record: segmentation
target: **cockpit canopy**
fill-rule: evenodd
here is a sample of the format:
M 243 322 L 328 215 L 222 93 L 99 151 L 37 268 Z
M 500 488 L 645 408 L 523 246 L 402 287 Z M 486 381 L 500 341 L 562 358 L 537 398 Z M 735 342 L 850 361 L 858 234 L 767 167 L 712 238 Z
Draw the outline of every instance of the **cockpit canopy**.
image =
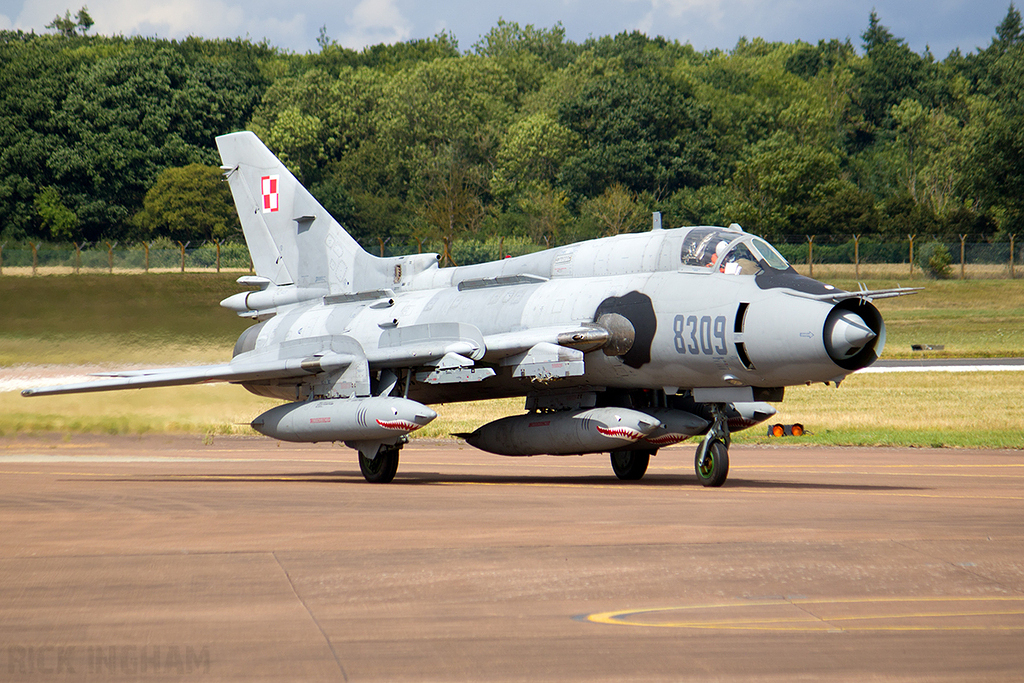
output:
M 690 230 L 684 238 L 681 253 L 682 266 L 717 268 L 721 273 L 754 275 L 766 269 L 781 271 L 789 270 L 791 266 L 781 254 L 766 241 L 761 238 L 742 231 L 738 226 L 728 228 L 716 227 L 697 227 Z

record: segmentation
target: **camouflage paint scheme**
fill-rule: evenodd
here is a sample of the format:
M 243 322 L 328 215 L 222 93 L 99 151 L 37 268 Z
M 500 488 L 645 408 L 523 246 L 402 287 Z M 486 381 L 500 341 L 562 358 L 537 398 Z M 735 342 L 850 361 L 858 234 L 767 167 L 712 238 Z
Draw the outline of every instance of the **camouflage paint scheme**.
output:
M 408 435 L 437 416 L 428 404 L 524 395 L 528 412 L 491 423 L 464 437 L 473 445 L 505 455 L 611 452 L 613 468 L 621 479 L 639 479 L 658 447 L 705 433 L 694 463 L 702 484 L 721 485 L 727 475 L 729 432 L 767 420 L 775 411 L 764 400 L 781 401 L 784 387 L 811 382 L 836 382 L 877 360 L 884 344 L 884 324 L 871 299 L 911 293 L 910 289 L 846 292 L 797 274 L 770 244 L 735 225 L 684 227 L 598 239 L 478 265 L 440 268 L 437 253 L 380 258 L 365 252 L 250 131 L 216 139 L 257 274 L 240 278 L 240 284 L 257 288 L 225 299 L 221 305 L 258 322 L 240 335 L 230 364 L 113 374 L 94 382 L 26 390 L 26 396 L 224 381 L 238 383 L 255 393 L 289 401 L 254 420 L 253 427 L 264 434 L 293 441 L 344 441 L 357 450 L 364 475 L 371 481 L 390 481 L 397 469 L 398 452 Z

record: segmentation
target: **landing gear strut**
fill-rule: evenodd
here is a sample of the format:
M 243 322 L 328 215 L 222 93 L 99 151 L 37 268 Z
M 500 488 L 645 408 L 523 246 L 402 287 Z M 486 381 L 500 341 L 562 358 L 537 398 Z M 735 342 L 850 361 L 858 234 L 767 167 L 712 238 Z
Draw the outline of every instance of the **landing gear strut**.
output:
M 389 483 L 394 479 L 398 468 L 401 445 L 381 445 L 374 458 L 365 457 L 360 450 L 358 456 L 360 469 L 367 482 L 374 483 Z
M 728 449 L 731 442 L 724 404 L 710 404 L 710 408 L 713 418 L 713 422 L 702 443 L 698 446 L 695 456 L 695 469 L 698 479 L 704 486 L 715 487 L 721 486 L 727 478 L 729 464 Z

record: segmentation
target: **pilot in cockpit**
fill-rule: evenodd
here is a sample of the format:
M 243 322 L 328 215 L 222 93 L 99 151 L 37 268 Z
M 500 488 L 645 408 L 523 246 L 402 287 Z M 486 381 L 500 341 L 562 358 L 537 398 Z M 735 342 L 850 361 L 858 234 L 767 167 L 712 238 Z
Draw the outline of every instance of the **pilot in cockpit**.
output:
M 754 257 L 744 243 L 739 243 L 727 254 L 721 253 L 718 259 L 719 267 L 719 271 L 726 274 L 731 274 L 752 275 L 758 273 L 759 267 Z M 724 242 L 717 245 L 716 254 L 720 248 L 723 253 L 727 248 Z
M 724 263 L 723 258 L 725 255 L 728 248 L 728 242 L 724 240 L 718 242 L 710 256 L 709 262 L 706 264 L 709 268 L 717 266 L 721 268 Z

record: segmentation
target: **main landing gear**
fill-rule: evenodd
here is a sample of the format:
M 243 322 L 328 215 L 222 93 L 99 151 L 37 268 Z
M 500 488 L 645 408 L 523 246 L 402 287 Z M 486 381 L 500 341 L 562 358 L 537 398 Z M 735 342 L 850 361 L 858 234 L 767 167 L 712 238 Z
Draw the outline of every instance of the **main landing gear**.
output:
M 633 481 L 641 479 L 648 468 L 650 457 L 656 454 L 657 448 L 647 450 L 624 450 L 611 452 L 611 462 L 614 473 L 620 480 Z
M 402 445 L 381 445 L 373 458 L 366 457 L 361 450 L 358 455 L 360 469 L 367 482 L 374 483 L 390 483 L 396 475 L 399 463 L 399 453 Z
M 728 449 L 731 442 L 724 404 L 710 404 L 709 408 L 713 417 L 712 424 L 701 444 L 697 447 L 695 458 L 695 469 L 698 479 L 703 486 L 714 487 L 722 486 L 727 478 L 729 464 Z

